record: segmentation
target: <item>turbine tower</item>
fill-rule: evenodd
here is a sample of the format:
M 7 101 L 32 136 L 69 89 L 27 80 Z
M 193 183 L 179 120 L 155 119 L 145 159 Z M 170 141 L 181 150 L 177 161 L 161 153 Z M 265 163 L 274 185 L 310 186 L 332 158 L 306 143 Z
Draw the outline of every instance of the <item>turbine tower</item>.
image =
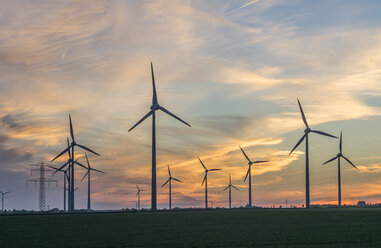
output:
M 137 184 L 136 187 L 138 190 L 137 194 L 136 195 L 138 198 L 137 206 L 137 210 L 140 210 L 140 197 L 141 193 L 139 193 L 146 190 L 141 190 L 138 186 Z
M 304 113 L 301 105 L 299 99 L 297 99 L 303 121 L 306 127 L 304 131 L 305 134 L 304 134 L 294 147 L 289 154 L 289 155 L 302 143 L 305 138 L 306 142 L 306 146 L 305 151 L 306 156 L 305 177 L 306 185 L 305 183 L 306 189 L 306 208 L 310 208 L 310 197 L 309 176 L 309 151 L 308 144 L 309 146 L 308 140 L 308 136 L 310 132 L 333 138 L 339 138 L 337 137 L 324 132 L 315 130 L 311 130 L 308 124 Z
M 233 185 L 232 184 L 231 180 L 231 176 L 229 172 L 229 182 L 228 186 L 222 191 L 227 191 L 225 190 L 229 189 L 229 209 L 231 209 L 231 189 L 232 187 L 239 191 L 240 191 L 238 188 Z
M 251 187 L 252 183 L 251 182 L 251 167 L 253 164 L 269 162 L 267 161 L 256 161 L 252 162 L 248 157 L 242 148 L 240 147 L 241 150 L 245 157 L 248 161 L 248 165 L 249 165 L 247 173 L 245 177 L 244 182 L 246 181 L 247 177 L 249 177 L 249 204 L 248 204 L 251 209 L 252 206 L 252 191 Z
M 208 195 L 207 184 L 207 180 L 208 172 L 213 171 L 217 171 L 222 169 L 209 169 L 209 171 L 198 156 L 197 157 L 199 160 L 201 164 L 205 170 L 205 175 L 201 185 L 202 187 L 205 182 L 205 209 L 209 208 L 208 207 Z
M 177 182 L 183 183 L 182 181 L 171 176 L 171 172 L 168 164 L 168 168 L 169 178 L 162 186 L 163 188 L 168 182 L 169 184 L 169 208 L 171 211 L 172 202 L 171 198 L 172 190 L 172 180 L 179 181 Z
M 129 132 L 132 130 L 141 123 L 147 118 L 152 115 L 152 167 L 151 190 L 151 210 L 154 211 L 157 209 L 157 205 L 156 174 L 156 130 L 155 113 L 158 109 L 181 122 L 190 127 L 190 125 L 189 124 L 170 112 L 166 109 L 163 107 L 159 105 L 157 98 L 153 66 L 151 61 L 151 73 L 152 77 L 153 95 L 152 104 L 150 108 L 151 110 L 140 120 L 131 128 L 130 127 Z
M 91 211 L 91 198 L 90 200 L 91 194 L 91 190 L 90 186 L 91 178 L 91 171 L 97 171 L 95 172 L 105 173 L 105 172 L 92 168 L 91 167 L 88 158 L 87 153 L 85 153 L 85 155 L 88 167 L 87 166 L 87 171 L 86 173 L 81 180 L 82 181 L 87 175 L 88 187 L 88 194 L 87 207 L 87 211 Z
M 342 157 L 343 158 L 351 165 L 356 169 L 358 170 L 358 168 L 347 158 L 342 154 L 342 131 L 340 134 L 339 151 L 339 152 L 336 156 L 322 164 L 324 165 L 337 159 L 338 159 L 338 205 L 340 208 L 341 204 L 341 167 L 340 161 Z
M 99 154 L 83 145 L 78 144 L 75 140 L 72 122 L 70 113 L 69 115 L 70 131 L 70 133 L 72 140 L 70 145 L 53 159 L 50 161 L 52 162 L 65 153 L 70 151 L 71 149 L 71 162 L 69 163 L 70 169 L 70 174 L 69 195 L 69 200 L 70 204 L 69 207 L 69 211 L 74 211 L 75 206 L 74 201 L 74 197 L 75 187 L 74 182 L 75 184 L 74 175 L 74 164 L 79 164 L 75 159 L 75 151 L 74 149 L 76 146 L 82 149 L 90 152 L 96 155 L 100 156 Z M 82 166 L 85 168 L 87 167 Z
M 5 195 L 11 193 L 8 191 L 9 192 L 4 192 L 0 191 L 0 193 L 2 196 L 2 212 L 4 212 L 4 197 Z

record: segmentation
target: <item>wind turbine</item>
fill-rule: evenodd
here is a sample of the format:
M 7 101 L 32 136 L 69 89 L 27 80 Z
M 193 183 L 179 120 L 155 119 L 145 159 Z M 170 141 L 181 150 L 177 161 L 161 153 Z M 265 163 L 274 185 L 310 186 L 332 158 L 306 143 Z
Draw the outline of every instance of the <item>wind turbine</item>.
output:
M 226 191 L 226 189 L 229 189 L 229 209 L 231 209 L 231 189 L 232 187 L 239 191 L 240 191 L 238 188 L 233 185 L 232 184 L 231 180 L 231 176 L 229 172 L 229 185 L 222 191 Z
M 151 186 L 152 190 L 151 191 L 151 210 L 154 211 L 157 209 L 157 205 L 156 174 L 156 134 L 155 113 L 158 109 L 159 110 L 163 111 L 165 113 L 181 122 L 190 127 L 190 125 L 189 124 L 170 112 L 166 109 L 163 107 L 159 105 L 157 98 L 155 83 L 153 66 L 151 61 L 152 87 L 153 85 L 153 95 L 152 104 L 150 108 L 151 110 L 140 120 L 131 128 L 130 127 L 129 132 L 132 130 L 141 123 L 147 118 L 152 115 L 152 176 L 151 181 L 152 179 Z
M 168 182 L 169 184 L 169 209 L 171 209 L 171 197 L 172 191 L 171 192 L 172 185 L 171 187 L 172 183 L 172 180 L 179 181 L 177 182 L 183 183 L 182 181 L 171 176 L 171 174 L 170 169 L 168 164 L 168 168 L 169 178 L 162 186 L 163 188 Z
M 74 211 L 74 205 L 75 207 L 74 200 L 74 193 L 75 189 L 74 182 L 74 164 L 76 164 L 81 165 L 75 160 L 74 149 L 76 146 L 84 150 L 86 150 L 96 155 L 100 156 L 101 155 L 83 145 L 76 143 L 72 124 L 71 116 L 69 113 L 70 133 L 72 140 L 70 145 L 53 159 L 52 158 L 51 162 L 53 161 L 68 151 L 69 153 L 71 148 L 71 162 L 68 163 L 70 167 L 70 176 L 69 193 L 70 197 L 69 198 L 70 205 L 69 206 L 69 211 Z
M 245 157 L 248 161 L 248 165 L 249 165 L 247 173 L 244 180 L 244 183 L 249 175 L 249 206 L 251 209 L 252 205 L 252 198 L 251 181 L 251 167 L 253 164 L 269 162 L 267 161 L 256 161 L 252 162 L 248 157 L 242 148 L 240 147 L 241 150 Z
M 91 211 L 91 202 L 90 195 L 91 190 L 90 185 L 91 179 L 90 172 L 93 171 L 99 172 L 101 173 L 105 173 L 105 172 L 92 168 L 91 167 L 88 158 L 87 153 L 85 153 L 85 155 L 88 167 L 87 166 L 87 171 L 86 173 L 81 180 L 82 181 L 87 176 L 89 177 L 87 178 L 88 184 L 88 196 L 87 207 L 87 211 Z
M 51 168 L 55 170 L 55 172 L 59 172 L 57 171 L 63 172 L 64 176 L 63 180 L 64 182 L 64 201 L 63 206 L 64 204 L 63 210 L 66 211 L 66 192 L 68 192 L 69 191 L 67 186 L 66 185 L 66 181 L 70 182 L 69 173 L 69 168 L 71 167 L 69 167 L 66 169 L 62 169 L 56 168 L 52 166 L 48 166 Z
M 340 159 L 343 158 L 351 165 L 356 169 L 358 170 L 358 168 L 347 158 L 342 154 L 342 131 L 340 134 L 339 151 L 339 152 L 336 156 L 322 164 L 324 165 L 337 159 L 338 159 L 338 205 L 340 208 L 341 204 L 341 173 L 340 166 L 341 168 Z
M 140 194 L 142 193 L 139 193 L 146 190 L 141 190 L 138 186 L 137 184 L 136 187 L 138 190 L 137 194 L 135 195 L 138 197 L 137 210 L 140 210 Z
M 209 208 L 208 207 L 208 197 L 207 184 L 207 180 L 208 172 L 213 171 L 217 171 L 222 169 L 209 169 L 209 171 L 198 156 L 197 157 L 199 160 L 201 164 L 205 170 L 205 175 L 201 185 L 202 187 L 205 182 L 205 209 Z
M 289 154 L 289 155 L 302 143 L 305 138 L 306 142 L 306 153 L 305 151 L 306 157 L 306 166 L 305 170 L 306 182 L 306 207 L 309 208 L 310 206 L 310 198 L 309 179 L 309 157 L 308 140 L 308 136 L 310 132 L 333 138 L 337 138 L 337 137 L 324 132 L 310 129 L 309 125 L 308 124 L 304 113 L 301 105 L 299 99 L 297 99 L 301 114 L 304 123 L 306 127 L 304 131 L 305 134 L 304 134 L 294 147 Z
M 4 192 L 0 191 L 0 193 L 2 196 L 2 212 L 4 212 L 4 197 L 5 195 L 11 193 L 9 192 Z

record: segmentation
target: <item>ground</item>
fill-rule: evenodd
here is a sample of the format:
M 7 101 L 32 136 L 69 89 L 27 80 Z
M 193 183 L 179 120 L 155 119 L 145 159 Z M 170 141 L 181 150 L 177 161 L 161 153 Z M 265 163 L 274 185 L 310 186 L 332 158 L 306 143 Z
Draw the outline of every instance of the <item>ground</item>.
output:
M 91 247 L 236 247 L 381 247 L 381 208 L 368 208 L 360 209 L 350 208 L 348 209 L 250 209 L 194 211 L 181 211 L 171 212 L 167 211 L 132 213 L 73 214 L 22 216 L 0 216 L 0 248 L 17 247 L 39 248 L 48 247 L 78 247 L 82 248 Z

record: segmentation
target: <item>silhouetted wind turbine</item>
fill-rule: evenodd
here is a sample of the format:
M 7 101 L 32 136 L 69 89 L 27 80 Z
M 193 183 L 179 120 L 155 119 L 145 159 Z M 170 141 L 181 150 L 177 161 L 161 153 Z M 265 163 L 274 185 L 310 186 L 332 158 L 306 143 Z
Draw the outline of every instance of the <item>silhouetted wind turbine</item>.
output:
M 106 173 L 100 170 L 95 169 L 91 167 L 88 158 L 87 153 L 85 153 L 85 155 L 88 167 L 87 166 L 87 171 L 86 173 L 81 180 L 82 181 L 87 176 L 88 176 L 87 181 L 88 179 L 88 194 L 87 207 L 87 211 L 91 211 L 91 190 L 90 186 L 91 178 L 91 171 L 97 171 L 95 172 Z
M 342 131 L 340 134 L 339 151 L 339 153 L 333 158 L 329 160 L 322 164 L 324 165 L 337 159 L 338 159 L 338 206 L 341 206 L 341 173 L 340 166 L 341 168 L 340 159 L 343 158 L 356 169 L 358 170 L 358 168 L 347 158 L 342 154 Z
M 207 180 L 208 172 L 213 171 L 217 171 L 222 169 L 209 169 L 209 171 L 198 156 L 197 157 L 199 160 L 201 164 L 205 170 L 205 175 L 201 185 L 202 187 L 205 182 L 205 206 L 206 210 L 208 207 L 208 195 L 207 184 Z
M 4 192 L 0 191 L 0 193 L 2 196 L 2 212 L 4 212 L 4 197 L 5 195 L 11 193 L 8 191 L 9 192 Z
M 252 205 L 252 198 L 251 181 L 251 168 L 252 164 L 260 163 L 264 163 L 269 161 L 256 161 L 252 162 L 248 157 L 242 148 L 240 147 L 241 150 L 245 157 L 248 161 L 248 165 L 249 165 L 247 173 L 245 177 L 244 182 L 246 181 L 247 177 L 249 177 L 249 206 L 251 209 Z
M 76 146 L 92 153 L 99 156 L 101 155 L 83 145 L 76 143 L 72 124 L 71 116 L 69 113 L 70 133 L 72 140 L 70 146 L 64 150 L 53 159 L 52 158 L 51 162 L 53 161 L 65 153 L 70 151 L 71 148 L 71 163 L 69 163 L 70 169 L 70 188 L 69 186 L 70 194 L 69 200 L 70 202 L 69 211 L 74 211 L 74 193 L 75 189 L 74 182 L 74 164 L 80 164 L 75 160 L 74 149 Z
M 231 209 L 231 189 L 232 187 L 239 191 L 240 191 L 238 188 L 233 185 L 232 186 L 231 180 L 231 176 L 229 172 L 229 185 L 222 191 L 226 191 L 226 189 L 229 189 L 229 209 Z
M 175 178 L 171 176 L 171 172 L 168 164 L 168 168 L 169 178 L 162 186 L 163 188 L 168 182 L 169 184 L 169 209 L 171 209 L 171 191 L 172 193 L 171 188 L 172 180 L 179 181 L 177 182 L 184 183 L 178 179 Z
M 306 127 L 304 131 L 305 134 L 302 137 L 291 151 L 289 155 L 302 143 L 305 138 L 306 142 L 306 152 L 305 150 L 306 158 L 306 167 L 305 171 L 306 181 L 306 207 L 309 208 L 310 206 L 310 198 L 309 179 L 309 158 L 308 139 L 308 134 L 312 132 L 318 134 L 334 138 L 338 138 L 337 137 L 324 132 L 315 130 L 311 130 L 308 124 L 301 105 L 299 99 L 297 99 L 301 114 L 304 123 Z
M 69 167 L 66 169 L 62 169 L 56 168 L 52 166 L 48 166 L 51 168 L 55 170 L 55 172 L 59 172 L 57 171 L 63 172 L 64 176 L 63 180 L 64 182 L 64 197 L 63 206 L 64 204 L 63 210 L 66 211 L 66 192 L 68 192 L 69 191 L 66 185 L 66 181 L 70 182 L 69 173 L 69 168 L 71 167 Z
M 151 210 L 154 210 L 153 211 L 157 209 L 157 201 L 156 178 L 156 133 L 155 114 L 156 110 L 160 110 L 190 127 L 190 125 L 189 124 L 170 112 L 166 109 L 163 107 L 159 105 L 157 98 L 155 83 L 153 66 L 151 61 L 152 87 L 153 85 L 153 95 L 152 104 L 150 108 L 151 110 L 139 121 L 129 130 L 129 132 L 132 130 L 141 123 L 147 118 L 152 115 L 152 176 L 151 189 L 152 187 L 151 194 Z
M 137 184 L 136 187 L 138 190 L 137 194 L 135 195 L 138 197 L 137 210 L 140 210 L 140 194 L 142 193 L 139 193 L 146 190 L 141 190 L 138 186 Z

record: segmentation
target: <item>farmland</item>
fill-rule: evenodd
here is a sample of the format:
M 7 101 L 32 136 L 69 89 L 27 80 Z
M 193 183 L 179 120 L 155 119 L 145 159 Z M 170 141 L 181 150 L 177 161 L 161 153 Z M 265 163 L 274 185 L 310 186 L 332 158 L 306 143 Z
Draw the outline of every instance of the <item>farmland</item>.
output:
M 73 214 L 11 216 L 0 216 L 0 247 L 79 247 L 83 248 L 88 247 L 381 247 L 381 209 L 376 208 L 362 209 L 351 208 L 337 209 L 247 209 L 195 211 L 163 211 L 153 212 L 115 213 Z

